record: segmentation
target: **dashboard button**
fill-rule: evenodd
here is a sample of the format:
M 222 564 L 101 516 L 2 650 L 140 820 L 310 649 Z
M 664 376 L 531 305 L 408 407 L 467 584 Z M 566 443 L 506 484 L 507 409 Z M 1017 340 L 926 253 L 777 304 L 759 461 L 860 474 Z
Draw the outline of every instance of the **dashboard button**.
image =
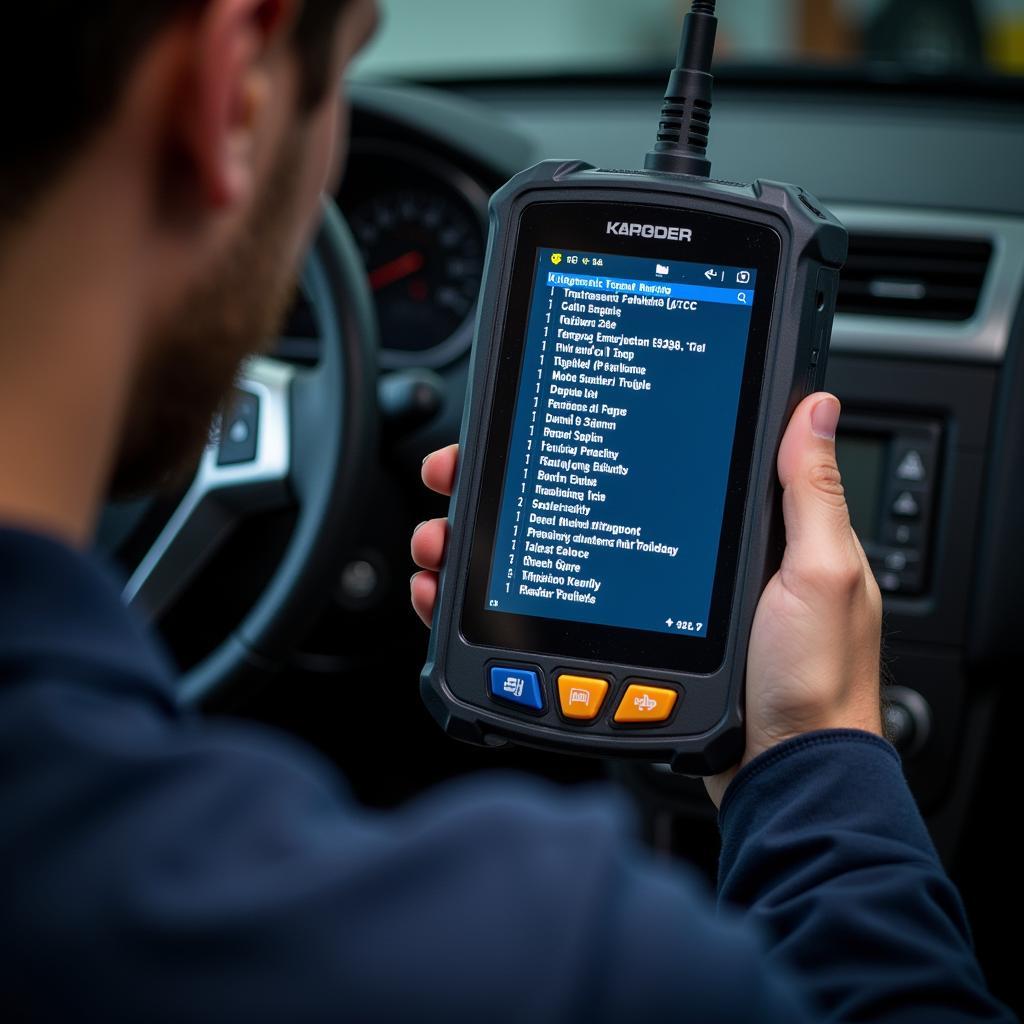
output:
M 615 722 L 634 724 L 666 721 L 670 717 L 678 698 L 678 691 L 632 683 L 627 689 L 614 716 Z
M 909 449 L 902 457 L 897 467 L 896 475 L 899 480 L 904 481 L 918 483 L 924 482 L 927 476 L 927 472 L 924 459 L 920 451 L 916 449 Z
M 892 544 L 914 548 L 920 546 L 922 535 L 919 525 L 898 521 L 887 523 L 883 532 L 883 541 L 888 544 Z
M 902 572 L 907 568 L 908 561 L 907 554 L 902 551 L 891 551 L 884 558 L 884 566 L 887 571 L 899 573 Z
M 918 499 L 909 490 L 904 490 L 898 494 L 893 504 L 892 509 L 893 514 L 902 518 L 914 519 L 919 517 L 921 510 Z
M 877 580 L 879 587 L 883 592 L 892 593 L 900 592 L 902 580 L 898 574 L 890 572 L 884 572 L 877 575 Z
M 538 672 L 517 668 L 493 667 L 490 670 L 490 688 L 493 696 L 504 701 L 533 710 L 542 710 L 543 700 Z
M 562 714 L 568 718 L 578 720 L 593 720 L 599 714 L 609 689 L 609 683 L 603 679 L 561 674 L 558 679 L 558 692 Z

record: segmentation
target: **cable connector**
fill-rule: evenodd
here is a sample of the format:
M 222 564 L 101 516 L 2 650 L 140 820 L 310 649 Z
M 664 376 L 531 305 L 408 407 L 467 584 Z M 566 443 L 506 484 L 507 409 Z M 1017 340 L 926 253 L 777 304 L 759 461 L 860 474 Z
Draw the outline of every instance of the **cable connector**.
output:
M 706 177 L 710 176 L 711 164 L 707 157 L 712 103 L 713 79 L 711 72 L 717 29 L 714 0 L 694 0 L 691 10 L 685 17 L 676 67 L 671 74 L 661 113 L 656 145 L 646 156 L 646 169 Z

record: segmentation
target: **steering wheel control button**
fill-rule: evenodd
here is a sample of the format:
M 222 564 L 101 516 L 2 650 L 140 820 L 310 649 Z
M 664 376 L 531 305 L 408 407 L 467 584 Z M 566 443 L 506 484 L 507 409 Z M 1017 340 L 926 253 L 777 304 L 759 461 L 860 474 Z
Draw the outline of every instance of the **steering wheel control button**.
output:
M 229 410 L 223 419 L 221 427 L 217 462 L 219 466 L 236 465 L 255 461 L 257 454 L 259 419 L 259 399 L 250 392 L 236 391 Z
M 630 684 L 627 689 L 614 716 L 614 721 L 623 724 L 642 724 L 664 722 L 670 717 L 678 699 L 677 691 L 669 689 L 638 684 Z
M 569 719 L 581 721 L 589 721 L 595 719 L 601 711 L 609 689 L 609 683 L 604 679 L 563 674 L 558 677 L 557 684 L 559 700 L 562 714 Z
M 500 700 L 531 710 L 542 710 L 544 705 L 539 676 L 535 671 L 517 668 L 494 667 L 490 668 L 490 688 L 492 696 Z

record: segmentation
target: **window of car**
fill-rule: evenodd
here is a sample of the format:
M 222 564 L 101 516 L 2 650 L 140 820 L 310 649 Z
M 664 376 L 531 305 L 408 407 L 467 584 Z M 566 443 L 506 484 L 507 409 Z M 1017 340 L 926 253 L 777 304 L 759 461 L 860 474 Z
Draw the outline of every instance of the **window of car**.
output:
M 629 71 L 668 67 L 688 0 L 538 0 L 519 0 L 512 6 L 500 0 L 381 0 L 385 21 L 377 42 L 361 63 L 360 74 L 436 79 Z M 1024 74 L 1024 0 L 720 0 L 718 63 L 778 68 L 811 67 L 859 68 L 866 64 L 920 72 L 980 76 Z

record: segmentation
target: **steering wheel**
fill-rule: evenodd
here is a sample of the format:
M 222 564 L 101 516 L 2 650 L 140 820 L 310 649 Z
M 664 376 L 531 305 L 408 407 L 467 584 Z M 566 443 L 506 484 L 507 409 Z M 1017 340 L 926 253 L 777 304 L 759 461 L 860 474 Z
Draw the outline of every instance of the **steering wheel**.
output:
M 254 358 L 245 365 L 236 386 L 239 393 L 231 415 L 224 420 L 219 443 L 207 447 L 192 485 L 132 575 L 123 598 L 151 621 L 159 619 L 176 601 L 247 514 L 298 505 L 298 517 L 286 549 L 262 594 L 234 631 L 179 680 L 178 697 L 184 705 L 222 706 L 275 673 L 337 582 L 343 545 L 352 535 L 376 447 L 378 338 L 375 310 L 363 263 L 347 226 L 333 201 L 325 199 L 324 217 L 301 278 L 318 324 L 321 346 L 318 365 L 307 369 L 269 358 Z

